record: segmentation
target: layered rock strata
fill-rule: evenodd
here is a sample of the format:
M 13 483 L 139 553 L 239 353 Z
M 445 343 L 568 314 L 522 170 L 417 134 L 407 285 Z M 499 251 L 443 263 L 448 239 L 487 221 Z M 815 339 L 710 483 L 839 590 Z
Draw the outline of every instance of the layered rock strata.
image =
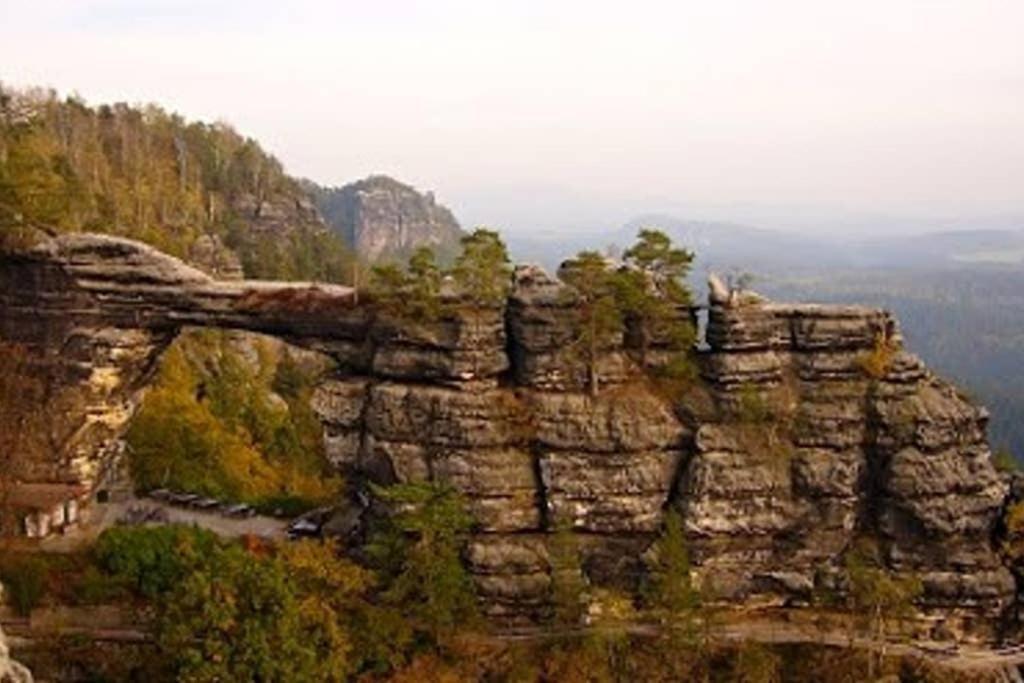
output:
M 699 427 L 694 450 L 678 496 L 701 570 L 719 593 L 732 599 L 803 602 L 841 567 L 841 556 L 859 535 L 879 538 L 889 568 L 921 577 L 924 589 L 921 604 L 949 617 L 964 608 L 995 623 L 1015 598 L 1013 576 L 1001 565 L 993 539 L 1008 487 L 993 467 L 985 436 L 986 415 L 904 350 L 896 322 L 884 311 L 859 307 L 787 306 L 765 303 L 746 306 L 711 306 L 705 374 L 719 405 L 719 419 Z
M 151 377 L 160 354 L 185 326 L 221 327 L 273 334 L 312 348 L 335 350 L 363 337 L 365 324 L 348 288 L 323 285 L 216 280 L 148 246 L 126 239 L 80 233 L 49 241 L 21 254 L 5 256 L 0 264 L 0 339 L 27 348 L 34 366 L 30 371 L 45 384 L 45 411 L 52 434 L 46 456 L 25 468 L 29 480 L 81 484 L 95 489 L 119 452 L 118 441 L 138 405 L 139 393 Z
M 217 281 L 153 249 L 121 239 L 74 234 L 0 261 L 0 338 L 29 346 L 52 385 L 66 439 L 36 470 L 35 479 L 96 485 L 161 351 L 184 326 L 215 326 L 269 333 L 334 357 L 339 372 L 316 391 L 314 406 L 323 421 L 328 458 L 354 484 L 444 480 L 464 493 L 478 525 L 466 555 L 487 612 L 507 622 L 542 619 L 549 608 L 551 532 L 568 528 L 578 540 L 588 580 L 632 591 L 644 574 L 646 552 L 661 528 L 666 509 L 680 510 L 699 579 L 717 599 L 733 604 L 807 604 L 824 587 L 842 592 L 843 556 L 862 535 L 877 538 L 890 569 L 922 577 L 924 609 L 993 626 L 1014 600 L 1015 582 L 997 555 L 996 525 L 1008 488 L 992 467 L 984 435 L 986 416 L 903 349 L 897 325 L 886 312 L 871 308 L 773 304 L 750 296 L 715 297 L 709 311 L 706 348 L 697 358 L 704 379 L 683 396 L 666 397 L 634 364 L 629 333 L 605 343 L 597 360 L 600 392 L 589 395 L 585 363 L 577 350 L 578 307 L 572 290 L 536 268 L 517 268 L 507 305 L 481 310 L 452 309 L 437 322 L 412 324 L 375 313 L 345 288 L 319 285 Z

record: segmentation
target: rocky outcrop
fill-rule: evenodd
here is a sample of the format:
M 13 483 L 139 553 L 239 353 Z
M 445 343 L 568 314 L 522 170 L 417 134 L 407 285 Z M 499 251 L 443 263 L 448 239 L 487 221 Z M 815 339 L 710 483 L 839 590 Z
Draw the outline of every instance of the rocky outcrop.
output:
M 433 193 L 421 194 L 412 187 L 385 176 L 377 175 L 337 188 L 310 187 L 311 193 L 325 219 L 362 258 L 370 262 L 407 256 L 416 248 L 422 246 L 431 247 L 443 255 L 452 253 L 463 233 L 450 210 L 436 202 Z
M 862 535 L 878 540 L 889 569 L 922 578 L 921 611 L 982 634 L 992 631 L 1015 602 L 1015 580 L 999 559 L 996 532 L 1008 487 L 994 470 L 984 435 L 986 416 L 904 350 L 897 324 L 886 312 L 872 308 L 775 304 L 750 295 L 718 292 L 709 308 L 706 347 L 697 357 L 703 379 L 682 395 L 668 394 L 634 365 L 629 333 L 606 341 L 598 358 L 601 391 L 592 396 L 575 346 L 577 315 L 573 290 L 535 268 L 517 268 L 507 307 L 470 311 L 455 304 L 438 322 L 414 324 L 375 314 L 348 289 L 318 285 L 218 281 L 140 244 L 107 237 L 65 236 L 0 262 L 0 336 L 33 348 L 62 401 L 66 444 L 37 471 L 40 479 L 97 485 L 112 442 L 126 423 L 158 355 L 183 326 L 213 326 L 264 332 L 333 356 L 339 371 L 314 394 L 329 459 L 354 484 L 442 480 L 463 492 L 478 525 L 466 555 L 487 613 L 506 622 L 542 619 L 549 608 L 551 532 L 566 528 L 577 536 L 588 581 L 632 591 L 644 575 L 646 552 L 661 529 L 666 509 L 680 511 L 699 582 L 724 604 L 806 605 L 823 589 L 843 591 L 843 556 Z
M 0 629 L 0 683 L 33 683 L 33 677 L 31 672 L 24 666 L 11 657 L 10 650 L 7 639 L 1 627 Z M 3 586 L 0 584 L 0 598 L 3 594 Z
M 9 650 L 2 630 L 0 630 L 0 683 L 33 683 L 33 677 L 30 671 L 24 666 L 10 657 Z
M 721 595 L 734 599 L 797 602 L 807 600 L 824 573 L 839 572 L 838 560 L 859 534 L 879 537 L 891 570 L 917 574 L 925 584 L 922 604 L 948 616 L 964 606 L 996 623 L 1015 597 L 1014 579 L 999 561 L 993 538 L 1007 489 L 993 467 L 985 438 L 986 412 L 975 407 L 903 349 L 897 325 L 885 312 L 870 308 L 829 306 L 733 305 L 725 301 L 710 307 L 706 376 L 719 407 L 719 418 L 700 427 L 679 499 L 702 573 Z
M 93 489 L 103 481 L 119 453 L 118 440 L 137 407 L 140 393 L 153 374 L 158 357 L 184 326 L 214 326 L 273 334 L 313 348 L 346 349 L 350 340 L 362 340 L 366 326 L 348 288 L 323 285 L 215 280 L 200 271 L 144 245 L 129 240 L 97 235 L 67 235 L 18 254 L 5 256 L 0 264 L 0 339 L 27 347 L 34 361 L 33 373 L 45 383 L 46 409 L 52 433 L 46 459 L 32 463 L 28 476 L 33 480 L 81 484 Z

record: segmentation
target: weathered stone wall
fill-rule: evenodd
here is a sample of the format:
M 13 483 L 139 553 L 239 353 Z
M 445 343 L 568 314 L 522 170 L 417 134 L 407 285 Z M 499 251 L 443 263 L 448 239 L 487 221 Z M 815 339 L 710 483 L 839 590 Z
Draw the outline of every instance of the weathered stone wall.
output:
M 446 481 L 465 493 L 478 524 L 467 558 L 489 614 L 514 622 L 544 615 L 550 591 L 548 544 L 554 530 L 569 527 L 580 541 L 585 573 L 595 583 L 634 589 L 644 572 L 644 557 L 671 505 L 682 513 L 698 576 L 719 599 L 736 604 L 804 604 L 821 588 L 841 589 L 842 554 L 863 534 L 879 538 L 890 568 L 921 575 L 926 591 L 921 605 L 949 617 L 972 617 L 993 626 L 1014 600 L 1014 579 L 1000 561 L 995 531 L 1008 487 L 993 469 L 984 434 L 986 416 L 902 349 L 898 326 L 884 310 L 856 307 L 778 305 L 747 296 L 714 300 L 709 312 L 706 349 L 699 358 L 703 381 L 686 396 L 667 399 L 634 364 L 625 339 L 613 339 L 600 351 L 600 393 L 591 397 L 575 339 L 577 308 L 572 290 L 535 268 L 517 268 L 508 305 L 491 310 L 454 312 L 436 323 L 413 325 L 373 315 L 345 288 L 298 284 L 217 281 L 147 247 L 111 237 L 65 236 L 0 263 L 0 337 L 29 345 L 52 380 L 65 440 L 38 469 L 40 479 L 95 484 L 161 352 L 184 325 L 215 326 L 269 333 L 333 356 L 339 372 L 316 391 L 314 406 L 323 421 L 328 457 L 356 486 L 428 479 Z
M 994 470 L 985 437 L 986 414 L 925 368 L 918 359 L 904 350 L 896 322 L 885 312 L 862 307 L 761 305 L 712 306 L 709 317 L 706 377 L 719 405 L 719 419 L 700 427 L 679 498 L 701 570 L 723 596 L 749 601 L 759 599 L 780 603 L 806 601 L 839 570 L 841 555 L 860 534 L 878 537 L 891 569 L 918 574 L 924 585 L 923 603 L 948 616 L 965 607 L 995 623 L 1014 599 L 1014 579 L 1002 565 L 993 539 L 1008 486 Z

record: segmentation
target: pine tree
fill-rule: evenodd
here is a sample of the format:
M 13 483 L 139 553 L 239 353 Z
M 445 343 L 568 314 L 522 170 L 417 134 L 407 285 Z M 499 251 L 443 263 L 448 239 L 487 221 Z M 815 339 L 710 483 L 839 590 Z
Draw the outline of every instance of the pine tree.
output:
M 570 524 L 566 522 L 557 525 L 548 543 L 551 585 L 551 597 L 554 624 L 560 627 L 579 627 L 584 615 L 586 606 L 586 585 L 580 561 L 580 552 L 577 539 L 573 533 Z
M 456 629 L 473 623 L 477 617 L 476 597 L 472 581 L 462 561 L 462 555 L 473 520 L 466 510 L 465 501 L 459 493 L 447 485 L 429 482 L 415 482 L 374 489 L 375 494 L 391 509 L 387 519 L 371 538 L 366 551 L 382 575 L 384 583 L 382 597 L 387 604 L 403 610 L 411 618 L 416 629 L 437 643 L 443 643 Z
M 659 611 L 666 620 L 673 622 L 690 617 L 700 603 L 698 591 L 693 587 L 691 575 L 691 564 L 683 530 L 682 517 L 676 509 L 670 509 L 665 515 L 665 525 L 661 536 L 653 548 L 655 559 L 651 568 L 650 583 L 647 592 L 648 602 Z
M 685 354 L 693 344 L 695 334 L 686 309 L 691 304 L 691 295 L 684 281 L 692 264 L 693 254 L 686 250 L 674 247 L 669 237 L 659 230 L 645 229 L 639 232 L 637 242 L 623 254 L 625 267 L 618 274 L 618 295 L 629 326 L 635 332 L 639 349 L 639 362 L 642 368 L 647 366 L 650 343 L 656 338 L 667 342 L 670 349 Z M 676 373 L 681 373 L 683 368 L 675 368 Z
M 433 251 L 427 247 L 420 247 L 411 255 L 406 270 L 395 264 L 384 264 L 373 266 L 370 291 L 378 310 L 406 323 L 431 323 L 441 318 L 445 310 L 441 297 L 442 273 L 436 262 Z
M 844 555 L 844 566 L 848 583 L 848 603 L 854 617 L 854 623 L 860 625 L 879 648 L 869 660 L 868 678 L 872 681 L 885 656 L 886 645 L 893 622 L 900 622 L 914 613 L 914 601 L 922 594 L 923 586 L 919 578 L 913 574 L 900 576 L 888 570 L 884 565 L 879 547 L 873 539 L 861 539 Z
M 490 314 L 504 306 L 511 286 L 511 266 L 506 246 L 497 232 L 483 228 L 477 228 L 474 232 L 460 239 L 461 252 L 456 258 L 451 273 L 459 297 L 462 311 L 468 318 L 474 339 L 482 338 L 484 324 Z M 473 354 L 474 374 L 479 373 L 478 354 Z
M 562 280 L 574 290 L 578 314 L 575 336 L 571 348 L 575 355 L 581 360 L 587 376 L 587 384 L 592 397 L 599 393 L 600 376 L 599 365 L 604 351 L 617 340 L 622 332 L 622 318 L 616 296 L 615 277 L 604 257 L 593 251 L 584 251 L 562 265 L 559 274 Z
M 452 272 L 452 276 L 460 295 L 471 308 L 480 309 L 494 308 L 503 305 L 511 285 L 511 268 L 506 246 L 497 232 L 484 228 L 477 228 L 474 232 L 460 239 L 461 252 L 456 258 Z

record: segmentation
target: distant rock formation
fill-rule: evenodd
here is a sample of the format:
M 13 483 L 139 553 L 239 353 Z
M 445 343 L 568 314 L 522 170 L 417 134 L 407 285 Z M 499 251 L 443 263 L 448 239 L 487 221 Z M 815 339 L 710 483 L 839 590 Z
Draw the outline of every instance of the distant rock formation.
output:
M 587 374 L 573 348 L 580 313 L 571 288 L 537 268 L 517 267 L 508 302 L 471 315 L 457 308 L 437 322 L 413 324 L 373 314 L 345 288 L 296 284 L 217 281 L 145 245 L 109 237 L 69 234 L 0 261 L 0 338 L 32 347 L 57 396 L 47 408 L 70 436 L 65 449 L 35 470 L 48 480 L 94 484 L 113 454 L 104 448 L 123 431 L 158 356 L 183 326 L 215 326 L 269 333 L 333 356 L 340 370 L 317 390 L 313 405 L 323 421 L 327 455 L 355 486 L 430 479 L 447 481 L 464 493 L 478 524 L 467 557 L 486 613 L 507 624 L 535 621 L 550 612 L 549 540 L 554 529 L 567 526 L 577 533 L 588 581 L 634 591 L 646 572 L 645 553 L 659 532 L 666 508 L 681 512 L 697 578 L 725 605 L 807 605 L 819 591 L 843 594 L 843 555 L 861 535 L 876 539 L 889 570 L 920 576 L 925 590 L 918 604 L 922 622 L 990 638 L 1017 607 L 1017 579 L 1000 558 L 999 520 L 1010 486 L 994 469 L 985 436 L 986 415 L 904 349 L 896 321 L 885 311 L 866 307 L 777 304 L 746 296 L 740 305 L 719 290 L 708 309 L 707 349 L 697 354 L 702 378 L 684 395 L 669 399 L 651 384 L 633 361 L 627 333 L 607 342 L 597 358 L 603 391 L 594 398 L 586 392 Z
M 370 262 L 406 258 L 416 248 L 422 246 L 432 247 L 442 257 L 453 255 L 462 234 L 460 227 L 450 210 L 436 202 L 433 193 L 421 194 L 412 187 L 384 175 L 376 175 L 338 188 L 323 188 L 308 182 L 306 186 L 328 224 L 340 234 L 359 256 Z

